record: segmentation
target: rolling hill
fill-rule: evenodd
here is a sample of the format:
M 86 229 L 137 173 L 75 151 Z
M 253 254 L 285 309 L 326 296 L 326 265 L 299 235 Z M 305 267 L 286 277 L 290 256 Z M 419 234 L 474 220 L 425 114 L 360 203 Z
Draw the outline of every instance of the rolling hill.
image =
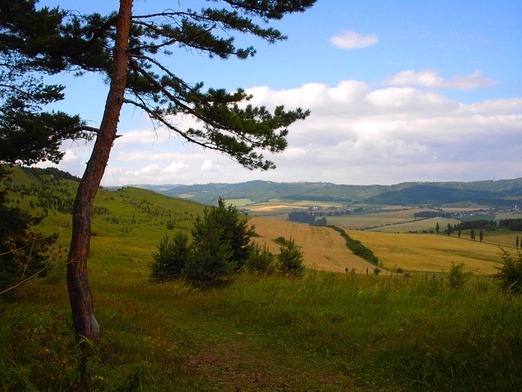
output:
M 345 204 L 423 205 L 438 206 L 455 203 L 464 203 L 488 205 L 498 207 L 506 207 L 520 204 L 522 200 L 522 178 L 507 180 L 467 182 L 435 182 L 431 183 L 415 182 L 402 183 L 394 185 L 342 185 L 327 183 L 308 182 L 304 183 L 280 183 L 265 181 L 252 181 L 234 184 L 224 184 L 216 183 L 192 185 L 138 185 L 140 187 L 170 196 L 190 200 L 209 205 L 214 204 L 219 197 L 226 199 L 248 199 L 255 203 L 265 202 L 271 199 L 279 199 L 291 201 L 299 201 L 303 200 L 312 201 L 335 202 Z
M 203 212 L 205 206 L 191 201 L 166 196 L 149 190 L 129 187 L 114 190 L 100 189 L 96 198 L 92 225 L 93 231 L 91 257 L 105 264 L 104 260 L 111 260 L 110 266 L 106 265 L 102 271 L 117 271 L 118 265 L 131 264 L 142 270 L 146 268 L 162 237 L 173 234 L 173 230 L 191 231 L 194 218 Z M 405 270 L 432 271 L 438 272 L 448 269 L 451 261 L 465 260 L 466 264 L 474 265 L 473 270 L 478 273 L 493 273 L 498 259 L 498 243 L 485 244 L 443 237 L 408 235 L 387 237 L 387 233 L 370 233 L 354 231 L 350 235 L 372 249 L 383 262 L 385 268 L 394 269 L 397 265 Z M 46 214 L 42 230 L 48 233 L 56 232 L 60 234 L 59 245 L 66 248 L 70 239 L 71 206 L 78 180 L 62 172 L 25 170 L 16 167 L 4 185 L 8 190 L 8 199 L 33 215 Z M 303 250 L 306 265 L 314 269 L 336 272 L 355 269 L 359 273 L 375 267 L 359 258 L 347 249 L 344 239 L 335 231 L 327 227 L 316 227 L 284 221 L 276 221 L 253 216 L 251 220 L 259 236 L 254 238 L 256 242 L 267 245 L 273 253 L 278 253 L 279 246 L 273 241 L 278 237 L 293 238 Z M 460 249 L 460 257 L 455 251 L 455 246 Z M 411 255 L 405 258 L 405 252 Z

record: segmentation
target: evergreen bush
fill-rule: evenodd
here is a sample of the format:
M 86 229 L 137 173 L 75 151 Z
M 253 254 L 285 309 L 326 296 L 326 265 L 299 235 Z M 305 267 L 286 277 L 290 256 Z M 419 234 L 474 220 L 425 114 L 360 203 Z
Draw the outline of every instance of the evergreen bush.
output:
M 274 256 L 268 249 L 265 244 L 262 248 L 259 244 L 254 244 L 250 247 L 249 256 L 246 265 L 247 270 L 251 273 L 256 273 L 267 274 L 272 272 L 272 268 L 274 259 Z
M 161 282 L 169 281 L 179 279 L 181 276 L 186 263 L 190 256 L 190 248 L 188 242 L 189 239 L 187 235 L 181 232 L 176 232 L 173 237 L 166 236 L 163 238 L 158 246 L 158 251 L 153 253 L 152 257 L 154 261 L 149 265 L 150 271 L 150 276 L 151 280 Z
M 280 254 L 277 256 L 279 264 L 279 270 L 282 274 L 292 276 L 299 277 L 303 275 L 305 268 L 303 262 L 303 254 L 299 246 L 296 245 L 294 240 L 290 239 L 280 246 Z

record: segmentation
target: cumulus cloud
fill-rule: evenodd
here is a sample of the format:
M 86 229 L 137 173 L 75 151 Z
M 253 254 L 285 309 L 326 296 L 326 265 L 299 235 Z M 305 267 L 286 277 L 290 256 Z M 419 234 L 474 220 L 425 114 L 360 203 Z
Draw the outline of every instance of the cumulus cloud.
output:
M 201 170 L 204 172 L 213 172 L 217 171 L 218 167 L 215 166 L 212 160 L 208 159 L 206 159 L 203 163 L 201 167 Z
M 483 76 L 480 70 L 477 70 L 469 75 L 462 76 L 458 75 L 450 79 L 445 79 L 439 75 L 439 71 L 428 69 L 418 71 L 410 70 L 402 71 L 395 75 L 385 80 L 384 83 L 391 86 L 417 86 L 431 88 L 447 89 L 468 90 L 479 88 L 491 87 L 499 83 L 493 79 Z
M 447 97 L 442 90 L 424 88 L 430 83 L 432 87 L 446 83 L 438 74 L 428 72 L 423 85 L 407 83 L 381 87 L 355 80 L 345 80 L 334 86 L 317 83 L 308 83 L 298 88 L 277 90 L 264 86 L 256 87 L 245 91 L 253 96 L 252 103 L 273 109 L 277 105 L 293 108 L 299 106 L 311 110 L 311 117 L 290 126 L 289 147 L 281 154 L 264 153 L 265 157 L 275 162 L 278 169 L 269 172 L 249 171 L 224 155 L 184 143 L 177 139 L 160 136 L 154 140 L 154 131 L 144 128 L 125 133 L 130 138 L 123 144 L 124 137 L 118 139 L 114 146 L 104 180 L 104 185 L 119 185 L 143 183 L 165 184 L 178 183 L 238 182 L 259 179 L 274 181 L 322 181 L 351 184 L 388 184 L 406 181 L 425 181 L 491 179 L 522 177 L 520 158 L 522 154 L 522 98 L 486 100 L 466 103 Z M 69 170 L 72 174 L 81 175 L 83 165 L 88 160 L 84 147 L 69 151 L 65 163 L 77 165 L 78 171 Z M 420 73 L 403 74 L 403 80 L 420 80 Z M 180 128 L 194 125 L 187 119 L 179 119 Z M 449 81 L 460 80 L 456 76 Z
M 330 41 L 333 45 L 342 49 L 351 49 L 362 48 L 374 45 L 379 42 L 377 35 L 371 34 L 367 35 L 361 34 L 351 30 L 344 30 L 339 34 L 331 37 Z
M 176 174 L 182 173 L 188 169 L 187 165 L 180 161 L 176 162 L 173 162 L 162 170 L 162 173 L 167 174 L 171 174 L 178 175 Z
M 305 85 L 298 89 L 271 91 L 266 88 L 257 104 L 273 105 L 277 103 L 293 102 L 310 109 L 312 114 L 305 122 L 294 125 L 291 130 L 288 144 L 293 148 L 275 159 L 279 170 L 289 170 L 281 178 L 286 175 L 295 180 L 308 181 L 322 180 L 343 183 L 394 183 L 406 180 L 430 180 L 457 179 L 465 173 L 468 178 L 479 175 L 480 179 L 501 177 L 510 178 L 522 176 L 522 170 L 517 163 L 522 149 L 519 139 L 522 129 L 522 100 L 518 98 L 481 101 L 467 104 L 456 101 L 440 93 L 409 87 L 372 88 L 369 84 L 356 81 L 344 81 L 333 87 L 319 84 Z M 512 167 L 507 174 L 499 172 L 498 167 Z M 307 99 L 311 91 L 314 100 Z M 475 167 L 466 172 L 463 167 Z M 294 173 L 290 174 L 289 168 L 294 168 Z

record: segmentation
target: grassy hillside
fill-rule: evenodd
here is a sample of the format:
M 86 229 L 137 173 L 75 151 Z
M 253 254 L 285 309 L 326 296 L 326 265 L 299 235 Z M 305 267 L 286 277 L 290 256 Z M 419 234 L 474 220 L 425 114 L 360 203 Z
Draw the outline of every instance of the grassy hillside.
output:
M 100 188 L 96 196 L 92 224 L 94 258 L 97 248 L 121 249 L 130 250 L 133 246 L 135 254 L 143 260 L 150 259 L 150 255 L 162 236 L 171 232 L 168 227 L 186 231 L 191 230 L 194 218 L 203 212 L 204 206 L 196 203 L 167 197 L 147 190 L 135 188 L 123 188 L 111 191 Z M 27 171 L 15 168 L 3 187 L 8 190 L 8 198 L 10 202 L 33 215 L 46 215 L 40 230 L 47 232 L 58 232 L 60 236 L 60 245 L 68 246 L 70 239 L 70 230 L 72 206 L 78 182 L 56 178 L 39 171 Z

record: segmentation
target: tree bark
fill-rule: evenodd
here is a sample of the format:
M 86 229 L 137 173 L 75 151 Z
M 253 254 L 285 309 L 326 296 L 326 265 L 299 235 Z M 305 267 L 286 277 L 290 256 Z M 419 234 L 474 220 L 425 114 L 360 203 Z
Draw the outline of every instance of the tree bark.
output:
M 101 124 L 92 153 L 83 176 L 80 182 L 73 207 L 72 234 L 67 266 L 67 282 L 73 320 L 73 326 L 78 338 L 83 337 L 93 341 L 100 341 L 100 330 L 99 325 L 94 315 L 94 309 L 87 271 L 87 263 L 89 254 L 91 235 L 91 220 L 93 203 L 107 164 L 113 143 L 116 138 L 117 128 L 120 113 L 123 102 L 126 83 L 129 57 L 127 52 L 131 25 L 132 5 L 132 0 L 120 0 L 120 6 L 116 23 L 116 34 L 114 50 L 114 66 L 108 95 Z

